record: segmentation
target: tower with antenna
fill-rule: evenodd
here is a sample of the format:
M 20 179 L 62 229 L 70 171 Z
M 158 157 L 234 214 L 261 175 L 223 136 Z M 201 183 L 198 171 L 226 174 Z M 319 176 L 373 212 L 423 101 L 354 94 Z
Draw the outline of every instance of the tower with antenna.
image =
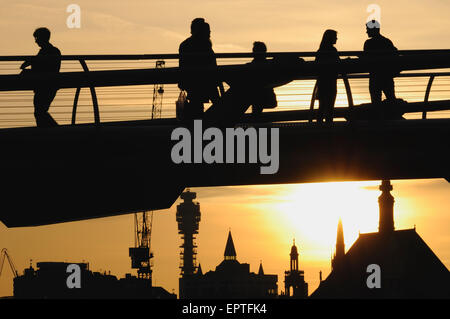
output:
M 304 271 L 299 269 L 299 255 L 297 247 L 295 244 L 295 240 L 294 238 L 290 254 L 290 270 L 285 272 L 285 297 L 300 298 L 308 298 L 308 285 L 304 279 Z M 292 295 L 290 294 L 292 289 Z
M 197 253 L 196 249 L 197 247 L 194 242 L 196 233 L 198 235 L 199 223 L 201 218 L 200 207 L 199 203 L 192 201 L 196 198 L 196 194 L 188 189 L 179 196 L 184 200 L 177 207 L 176 218 L 178 225 L 178 230 L 183 242 L 180 247 L 182 250 L 180 254 L 181 260 L 180 266 L 181 272 L 181 277 L 184 278 L 193 275 L 197 268 L 196 257 Z M 180 286 L 180 297 L 181 295 L 181 284 Z

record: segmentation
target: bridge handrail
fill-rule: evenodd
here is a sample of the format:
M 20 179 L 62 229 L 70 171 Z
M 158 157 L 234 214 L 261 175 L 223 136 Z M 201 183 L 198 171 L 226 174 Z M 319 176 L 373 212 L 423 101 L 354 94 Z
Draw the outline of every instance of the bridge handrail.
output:
M 62 60 L 75 60 L 79 62 L 83 68 L 83 72 L 90 72 L 90 71 L 85 61 L 106 60 L 141 60 L 164 59 L 177 59 L 179 54 L 146 54 L 138 55 L 134 55 L 68 55 L 62 56 Z M 428 83 L 425 93 L 424 102 L 428 102 L 431 89 L 435 77 L 444 76 L 450 76 L 450 72 L 408 72 L 397 75 L 397 77 L 429 77 Z M 356 74 L 344 74 L 339 76 L 344 82 L 346 94 L 348 99 L 349 107 L 353 107 L 353 99 L 349 82 L 349 79 L 369 78 L 369 73 L 358 73 Z M 410 55 L 415 54 L 450 54 L 450 50 L 443 49 L 437 50 L 407 50 L 399 51 L 400 54 Z M 95 124 L 100 124 L 100 115 L 96 93 L 95 89 L 95 85 L 89 85 L 92 98 Z M 312 57 L 316 55 L 316 52 L 273 52 L 266 55 L 270 56 L 293 56 Z M 220 53 L 215 56 L 221 58 L 232 58 L 253 57 L 253 53 Z M 81 87 L 77 87 L 74 100 L 72 115 L 72 124 L 75 124 L 77 107 Z M 32 58 L 35 56 L 0 56 L 0 61 L 20 61 Z M 364 51 L 342 51 L 338 53 L 342 56 L 360 56 Z M 310 110 L 314 110 L 315 92 L 316 88 L 314 88 L 310 106 Z M 316 76 L 302 76 L 303 80 L 311 79 L 313 80 L 317 78 Z M 427 111 L 422 111 L 422 118 L 426 119 Z
M 428 102 L 433 82 L 436 77 L 443 76 L 450 76 L 450 72 L 422 72 L 424 73 L 417 72 L 412 73 L 406 73 L 397 75 L 396 77 L 403 77 L 407 78 L 412 77 L 429 77 L 428 83 L 425 91 L 424 102 Z M 367 73 L 362 74 L 345 74 L 337 76 L 343 80 L 348 102 L 349 108 L 353 108 L 353 99 L 349 81 L 349 79 L 358 79 L 369 78 L 370 75 Z M 310 106 L 310 110 L 314 110 L 315 103 L 317 90 L 317 82 L 314 86 L 311 97 Z M 427 112 L 425 109 L 422 113 L 422 119 L 426 119 Z M 308 77 L 304 77 L 311 79 L 316 79 L 315 75 Z M 311 115 L 309 122 L 313 122 L 312 113 L 310 113 Z
M 86 61 L 91 60 L 142 60 L 165 59 L 178 59 L 180 54 L 174 54 L 168 53 L 166 54 L 121 54 L 91 55 L 62 55 L 61 60 L 74 60 L 78 61 L 82 59 Z M 265 55 L 268 57 L 290 56 L 307 57 L 315 57 L 318 53 L 315 51 L 294 51 L 292 52 L 269 52 Z M 427 54 L 450 54 L 450 49 L 429 49 L 427 50 L 399 50 L 398 53 L 402 55 Z M 239 52 L 235 53 L 215 53 L 216 58 L 252 58 L 254 55 L 250 52 Z M 0 61 L 21 61 L 35 57 L 34 55 L 18 55 L 14 56 L 0 56 Z M 339 56 L 360 56 L 364 54 L 364 51 L 338 51 Z

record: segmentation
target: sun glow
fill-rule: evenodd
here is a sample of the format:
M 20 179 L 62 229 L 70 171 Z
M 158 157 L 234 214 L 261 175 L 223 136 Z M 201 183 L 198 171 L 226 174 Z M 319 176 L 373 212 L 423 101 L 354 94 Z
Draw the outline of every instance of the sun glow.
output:
M 324 249 L 333 247 L 335 243 L 337 226 L 340 217 L 343 221 L 345 241 L 347 249 L 356 240 L 359 232 L 373 232 L 378 230 L 378 204 L 377 199 L 380 193 L 377 189 L 378 182 L 337 182 L 335 183 L 324 183 L 293 185 L 286 189 L 286 193 L 282 195 L 283 199 L 276 203 L 274 208 L 277 212 L 278 218 L 277 223 L 281 224 L 281 228 L 286 235 L 294 236 L 313 249 Z

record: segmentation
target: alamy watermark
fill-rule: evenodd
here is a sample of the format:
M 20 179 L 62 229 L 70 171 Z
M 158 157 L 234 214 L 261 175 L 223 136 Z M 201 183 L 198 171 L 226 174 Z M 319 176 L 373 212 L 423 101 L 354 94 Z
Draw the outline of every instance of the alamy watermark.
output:
M 71 29 L 76 28 L 81 28 L 81 9 L 79 5 L 77 4 L 71 4 L 67 6 L 66 11 L 66 12 L 71 13 L 67 18 L 66 23 L 67 27 Z
M 369 4 L 367 7 L 366 11 L 370 13 L 371 14 L 367 17 L 366 24 L 369 28 L 380 28 L 381 20 L 381 7 L 377 4 Z
M 81 288 L 81 269 L 79 265 L 77 264 L 69 264 L 67 267 L 66 272 L 71 274 L 67 277 L 66 282 L 66 284 L 69 289 L 77 288 Z
M 368 273 L 370 273 L 366 281 L 366 284 L 369 289 L 377 288 L 381 288 L 381 267 L 377 264 L 371 264 L 367 266 L 366 271 Z
M 221 129 L 214 127 L 210 127 L 203 131 L 202 120 L 194 120 L 193 137 L 190 130 L 183 127 L 179 127 L 173 130 L 171 136 L 171 141 L 179 141 L 172 147 L 171 154 L 172 161 L 176 164 L 187 163 L 205 163 L 209 164 L 216 163 L 225 163 L 229 164 L 236 163 L 261 163 L 260 174 L 274 174 L 278 172 L 279 166 L 279 128 L 270 128 L 270 153 L 269 148 L 268 129 L 249 127 L 245 129 L 241 127 L 225 129 L 225 137 Z M 204 141 L 209 142 L 203 147 Z

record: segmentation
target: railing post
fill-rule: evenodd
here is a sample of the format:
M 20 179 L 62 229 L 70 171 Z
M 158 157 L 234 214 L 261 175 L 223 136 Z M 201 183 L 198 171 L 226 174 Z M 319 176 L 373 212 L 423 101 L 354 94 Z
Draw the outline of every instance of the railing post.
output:
M 345 88 L 348 101 L 349 108 L 353 108 L 354 107 L 354 103 L 353 101 L 351 89 L 347 75 L 348 74 L 342 74 L 342 78 L 344 83 Z
M 72 115 L 72 119 L 71 124 L 74 125 L 76 124 L 76 118 L 77 106 L 80 93 L 81 89 L 82 88 L 78 87 L 75 94 L 73 108 Z
M 310 123 L 313 122 L 313 114 L 314 106 L 316 98 L 317 92 L 317 81 L 316 79 L 315 85 L 313 89 L 311 100 L 310 107 L 310 116 L 309 121 Z
M 428 102 L 431 89 L 432 85 L 435 76 L 436 75 L 432 74 L 429 79 L 426 90 L 424 100 L 424 102 Z M 423 111 L 422 115 L 422 119 L 426 119 L 427 112 L 425 111 Z
M 94 86 L 89 86 L 90 90 L 92 99 L 94 115 L 94 120 L 95 124 L 99 125 L 100 123 L 100 118 L 99 113 L 98 102 L 96 93 L 95 88 Z M 76 113 L 78 101 L 79 96 L 81 88 L 77 88 L 75 95 L 73 110 L 72 115 L 72 124 L 75 124 L 76 118 Z M 90 71 L 89 70 L 86 63 L 84 59 L 79 59 L 79 61 L 82 67 L 84 72 L 88 73 Z

